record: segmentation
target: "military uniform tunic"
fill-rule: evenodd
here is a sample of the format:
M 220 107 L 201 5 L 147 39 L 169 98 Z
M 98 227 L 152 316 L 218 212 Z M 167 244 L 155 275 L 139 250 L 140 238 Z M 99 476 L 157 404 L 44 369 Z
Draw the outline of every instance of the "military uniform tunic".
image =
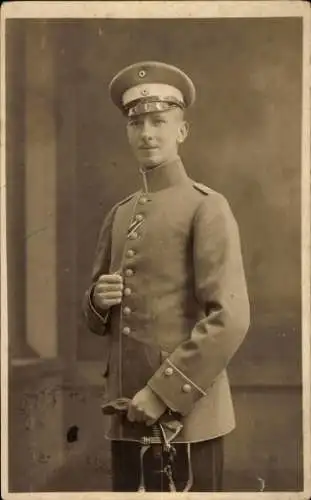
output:
M 183 429 L 175 441 L 192 442 L 210 439 L 227 434 L 235 427 L 234 412 L 226 368 L 244 338 L 249 326 L 249 304 L 243 266 L 238 226 L 228 203 L 222 195 L 192 180 L 186 175 L 181 159 L 170 162 L 146 173 L 148 192 L 144 190 L 135 193 L 113 207 L 105 220 L 99 236 L 91 285 L 85 296 L 85 312 L 89 327 L 96 334 L 108 336 L 108 398 L 132 397 L 147 384 L 162 399 L 168 408 L 181 414 Z M 92 299 L 92 292 L 99 275 L 119 272 L 124 278 L 124 292 L 121 305 L 112 307 L 108 314 L 95 309 Z M 135 424 L 113 417 L 107 438 L 137 440 L 141 437 L 142 424 Z

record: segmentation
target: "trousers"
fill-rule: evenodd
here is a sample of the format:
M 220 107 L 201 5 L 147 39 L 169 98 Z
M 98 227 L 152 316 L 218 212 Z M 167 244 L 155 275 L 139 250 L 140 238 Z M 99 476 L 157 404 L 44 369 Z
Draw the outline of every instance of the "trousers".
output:
M 176 452 L 173 460 L 171 469 L 176 491 L 184 491 L 189 479 L 189 460 L 191 464 L 191 485 L 188 491 L 197 492 L 212 492 L 221 491 L 222 487 L 223 465 L 223 436 L 210 440 L 187 444 L 182 443 L 174 444 Z M 112 476 L 112 490 L 116 492 L 128 492 L 137 491 L 141 480 L 141 445 L 135 442 L 111 440 Z M 153 445 L 144 453 L 143 468 L 145 491 L 162 492 L 171 491 L 168 476 L 163 472 L 166 465 L 166 458 L 164 453 L 155 453 Z

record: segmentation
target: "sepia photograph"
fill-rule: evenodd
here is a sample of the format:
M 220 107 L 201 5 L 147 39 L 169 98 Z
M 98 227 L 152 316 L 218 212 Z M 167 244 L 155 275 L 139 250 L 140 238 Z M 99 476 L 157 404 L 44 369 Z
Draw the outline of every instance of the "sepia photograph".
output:
M 197 498 L 252 498 L 264 493 L 266 498 L 308 499 L 311 495 L 310 400 L 310 10 L 307 1 L 60 2 L 7 2 L 1 10 L 1 449 L 2 498 L 31 493 L 34 498 L 114 498 L 113 493 L 170 493 L 199 494 Z

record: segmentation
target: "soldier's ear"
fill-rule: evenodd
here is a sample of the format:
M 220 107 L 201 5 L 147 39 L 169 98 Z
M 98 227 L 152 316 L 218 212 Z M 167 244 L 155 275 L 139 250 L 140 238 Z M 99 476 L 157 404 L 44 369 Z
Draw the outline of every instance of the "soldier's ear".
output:
M 189 129 L 189 124 L 187 121 L 183 121 L 180 126 L 178 132 L 177 138 L 177 142 L 180 144 L 183 143 L 188 135 Z

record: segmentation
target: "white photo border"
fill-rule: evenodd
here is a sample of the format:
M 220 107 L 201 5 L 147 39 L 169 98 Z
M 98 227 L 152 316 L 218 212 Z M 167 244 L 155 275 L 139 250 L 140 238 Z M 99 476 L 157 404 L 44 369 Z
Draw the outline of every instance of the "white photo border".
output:
M 302 134 L 301 150 L 302 154 L 301 195 L 301 248 L 302 266 L 301 271 L 302 295 L 302 352 L 303 374 L 303 422 L 304 490 L 299 492 L 247 492 L 197 493 L 178 493 L 178 498 L 209 499 L 223 500 L 228 499 L 255 500 L 259 493 L 265 500 L 299 500 L 305 500 L 311 496 L 311 385 L 310 298 L 310 258 L 311 240 L 310 217 L 310 188 L 311 184 L 310 167 L 310 102 L 311 86 L 310 77 L 311 55 L 310 51 L 311 11 L 308 2 L 297 0 L 269 1 L 122 1 L 108 2 L 22 1 L 4 3 L 1 10 L 1 223 L 1 389 L 1 491 L 3 499 L 18 499 L 23 500 L 29 498 L 51 500 L 59 499 L 90 500 L 137 499 L 137 493 L 88 492 L 84 493 L 49 492 L 43 493 L 9 493 L 8 486 L 8 328 L 7 279 L 6 205 L 6 189 L 5 146 L 6 142 L 5 119 L 6 98 L 5 93 L 5 23 L 7 19 L 47 18 L 82 18 L 86 19 L 107 18 L 113 19 L 148 18 L 240 18 L 299 17 L 303 19 L 303 73 Z M 148 500 L 172 498 L 172 493 L 147 493 Z

